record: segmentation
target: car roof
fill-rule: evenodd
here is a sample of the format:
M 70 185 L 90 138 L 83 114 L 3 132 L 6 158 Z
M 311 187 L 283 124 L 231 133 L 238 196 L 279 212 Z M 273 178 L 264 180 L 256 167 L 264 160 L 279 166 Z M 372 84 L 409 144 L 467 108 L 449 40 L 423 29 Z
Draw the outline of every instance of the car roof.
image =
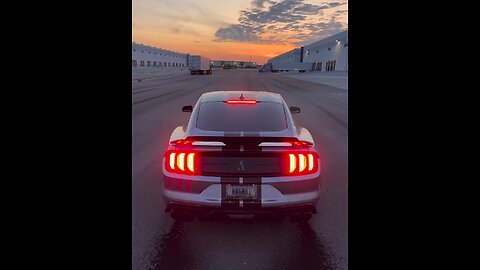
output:
M 201 102 L 224 101 L 231 99 L 238 99 L 242 94 L 245 100 L 254 100 L 268 102 L 283 103 L 283 100 L 280 94 L 275 93 L 266 91 L 213 91 L 211 92 L 205 93 L 201 96 L 200 101 Z

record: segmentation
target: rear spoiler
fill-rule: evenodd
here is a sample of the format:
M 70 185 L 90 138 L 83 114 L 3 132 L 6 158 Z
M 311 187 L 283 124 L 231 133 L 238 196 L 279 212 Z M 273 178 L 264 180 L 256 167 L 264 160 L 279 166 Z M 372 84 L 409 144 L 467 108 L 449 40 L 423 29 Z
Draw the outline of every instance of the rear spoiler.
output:
M 175 145 L 182 145 L 205 146 L 212 146 L 221 147 L 235 145 L 249 145 L 259 147 L 303 147 L 313 146 L 313 142 L 309 141 L 301 141 L 294 137 L 235 137 L 227 136 L 223 137 L 213 136 L 191 136 L 184 139 L 172 141 L 171 140 L 170 144 Z

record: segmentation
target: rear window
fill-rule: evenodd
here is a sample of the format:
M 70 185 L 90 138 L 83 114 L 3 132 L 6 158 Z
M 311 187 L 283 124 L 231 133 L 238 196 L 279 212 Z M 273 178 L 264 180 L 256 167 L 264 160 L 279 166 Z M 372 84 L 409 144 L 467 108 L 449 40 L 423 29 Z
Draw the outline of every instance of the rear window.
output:
M 224 131 L 279 131 L 287 129 L 286 115 L 282 104 L 269 102 L 260 102 L 256 104 L 228 104 L 220 101 L 218 102 L 205 102 L 200 104 L 196 126 L 201 129 L 205 130 Z

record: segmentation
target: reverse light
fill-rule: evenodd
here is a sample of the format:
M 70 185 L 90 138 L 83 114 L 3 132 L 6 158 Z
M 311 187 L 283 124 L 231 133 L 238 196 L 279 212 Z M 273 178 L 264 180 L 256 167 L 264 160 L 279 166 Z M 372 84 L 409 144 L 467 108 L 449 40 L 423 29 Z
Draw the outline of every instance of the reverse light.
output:
M 258 102 L 255 100 L 226 100 L 227 104 L 255 104 Z
M 288 175 L 299 175 L 315 173 L 319 169 L 318 162 L 318 154 L 311 152 L 303 153 L 294 153 L 288 154 L 288 158 L 286 162 L 288 162 Z

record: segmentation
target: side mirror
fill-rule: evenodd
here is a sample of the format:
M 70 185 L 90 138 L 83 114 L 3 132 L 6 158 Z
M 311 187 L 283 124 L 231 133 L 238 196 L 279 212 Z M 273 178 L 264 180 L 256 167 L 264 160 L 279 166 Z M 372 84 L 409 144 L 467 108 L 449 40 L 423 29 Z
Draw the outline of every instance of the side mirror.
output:
M 290 112 L 293 113 L 300 113 L 301 111 L 299 107 L 292 107 L 294 106 L 290 107 Z
M 183 112 L 192 112 L 193 110 L 193 106 L 191 105 L 187 105 L 189 106 L 183 106 L 182 109 Z

